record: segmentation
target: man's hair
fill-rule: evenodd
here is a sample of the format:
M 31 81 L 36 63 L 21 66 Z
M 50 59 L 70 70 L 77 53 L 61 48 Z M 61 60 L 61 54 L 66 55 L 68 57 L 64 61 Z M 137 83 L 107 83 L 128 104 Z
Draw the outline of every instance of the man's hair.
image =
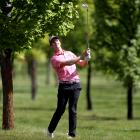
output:
M 50 36 L 49 40 L 50 44 L 51 46 L 51 44 L 55 39 L 59 39 L 59 37 L 57 36 Z

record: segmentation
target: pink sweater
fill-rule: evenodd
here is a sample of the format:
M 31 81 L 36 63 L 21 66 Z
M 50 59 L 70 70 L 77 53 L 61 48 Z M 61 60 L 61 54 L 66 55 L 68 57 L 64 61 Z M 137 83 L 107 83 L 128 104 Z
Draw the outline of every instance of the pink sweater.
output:
M 67 51 L 63 51 L 63 53 L 56 53 L 52 56 L 51 61 L 51 63 L 57 74 L 59 81 L 68 81 L 72 82 L 73 81 L 80 80 L 79 76 L 76 69 L 76 65 L 74 64 L 70 66 L 65 66 L 61 67 L 63 66 L 60 67 L 61 62 L 64 60 L 70 60 L 72 58 L 76 57 L 75 54 L 71 53 L 73 52 Z

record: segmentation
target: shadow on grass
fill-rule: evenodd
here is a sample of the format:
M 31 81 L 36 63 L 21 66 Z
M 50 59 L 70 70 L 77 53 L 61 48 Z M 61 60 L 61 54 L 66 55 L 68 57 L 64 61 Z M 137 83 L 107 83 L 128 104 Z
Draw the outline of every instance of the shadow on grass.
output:
M 90 121 L 95 120 L 106 120 L 110 121 L 115 120 L 120 120 L 121 118 L 114 117 L 102 116 L 93 115 L 91 116 L 82 116 L 79 118 L 86 120 L 92 120 Z
M 35 107 L 14 107 L 14 110 L 29 111 L 54 111 L 56 109 L 54 108 L 49 108 Z M 0 107 L 0 111 L 2 108 L 3 107 Z
M 56 109 L 54 108 L 49 108 L 35 107 L 15 107 L 15 110 L 20 110 L 33 111 L 54 111 Z
M 126 129 L 122 129 L 121 131 L 128 132 L 140 132 L 140 128 L 138 129 L 134 128 L 130 129 L 132 128 L 128 129 L 130 128 Z
M 79 117 L 83 120 L 89 120 L 90 121 L 97 120 L 101 121 L 99 120 L 106 121 L 113 121 L 120 120 L 124 120 L 124 118 L 118 117 L 102 116 L 93 115 L 91 116 L 83 116 L 85 115 Z M 128 120 L 128 121 L 139 120 L 140 120 L 140 117 L 136 117 L 131 120 Z M 127 117 L 126 119 L 127 120 Z

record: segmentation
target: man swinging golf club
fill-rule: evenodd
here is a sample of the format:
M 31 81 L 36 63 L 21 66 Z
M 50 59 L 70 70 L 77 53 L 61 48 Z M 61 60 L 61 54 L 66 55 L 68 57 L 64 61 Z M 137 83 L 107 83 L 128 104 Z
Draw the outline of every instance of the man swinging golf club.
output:
M 77 104 L 80 93 L 81 88 L 80 83 L 80 79 L 76 69 L 76 65 L 83 67 L 87 65 L 90 58 L 90 50 L 88 49 L 83 52 L 80 56 L 76 56 L 75 54 L 70 51 L 66 51 L 61 48 L 61 44 L 60 40 L 58 36 L 51 36 L 49 42 L 50 40 L 50 45 L 52 48 L 54 52 L 53 56 L 51 58 L 51 63 L 58 77 L 59 83 L 57 99 L 58 99 L 57 103 L 57 107 L 55 112 L 51 120 L 47 130 L 47 136 L 51 138 L 55 137 L 53 133 L 59 121 L 65 110 L 67 102 L 68 102 L 69 106 L 68 105 L 69 117 L 69 121 L 68 138 L 72 138 L 76 137 L 76 131 L 77 111 Z

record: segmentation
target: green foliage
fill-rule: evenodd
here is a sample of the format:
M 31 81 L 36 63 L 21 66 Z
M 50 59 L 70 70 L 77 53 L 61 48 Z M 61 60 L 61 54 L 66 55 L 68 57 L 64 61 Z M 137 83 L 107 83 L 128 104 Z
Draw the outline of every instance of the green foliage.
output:
M 45 0 L 41 1 L 37 0 L 12 0 L 13 9 L 12 9 L 11 13 L 11 17 L 4 15 L 1 10 L 0 13 L 0 48 L 3 49 L 9 48 L 13 50 L 14 51 L 19 51 L 31 47 L 32 45 L 31 43 L 35 41 L 36 39 L 44 36 L 44 33 L 53 34 L 66 35 L 70 30 L 74 28 L 73 21 L 73 19 L 78 18 L 78 13 L 76 9 L 76 5 L 77 1 L 67 1 L 63 2 L 60 0 Z
M 130 81 L 134 83 L 139 79 L 140 75 L 140 21 L 140 2 L 137 0 L 116 0 L 112 1 L 108 0 L 103 0 L 101 1 L 95 1 L 95 12 L 94 14 L 95 18 L 96 28 L 94 44 L 96 45 L 97 55 L 97 64 L 100 68 L 103 67 L 103 69 L 107 72 L 115 73 L 119 79 L 123 81 L 124 85 L 128 85 Z
M 66 37 L 63 37 L 62 41 L 63 41 L 64 48 L 66 48 L 67 50 L 67 48 L 77 54 L 79 53 L 79 54 L 87 48 L 87 37 L 90 40 L 91 35 L 93 31 L 92 25 L 93 17 L 92 19 L 91 15 L 94 9 L 93 6 L 92 0 L 88 0 L 87 2 L 88 6 L 88 12 L 87 9 L 82 6 L 83 2 L 79 1 L 78 6 L 79 19 L 78 20 L 76 19 L 74 20 L 75 26 L 74 30 L 72 30 L 68 33 Z
M 85 24 L 84 20 L 83 13 L 79 8 L 79 12 L 80 16 L 78 20 L 74 20 L 75 26 L 74 30 L 73 30 L 67 34 L 67 36 L 62 37 L 62 44 L 64 48 L 72 51 L 75 53 L 81 53 L 81 51 L 85 48 L 86 48 L 85 32 L 85 28 L 84 24 L 85 26 L 84 22 Z

